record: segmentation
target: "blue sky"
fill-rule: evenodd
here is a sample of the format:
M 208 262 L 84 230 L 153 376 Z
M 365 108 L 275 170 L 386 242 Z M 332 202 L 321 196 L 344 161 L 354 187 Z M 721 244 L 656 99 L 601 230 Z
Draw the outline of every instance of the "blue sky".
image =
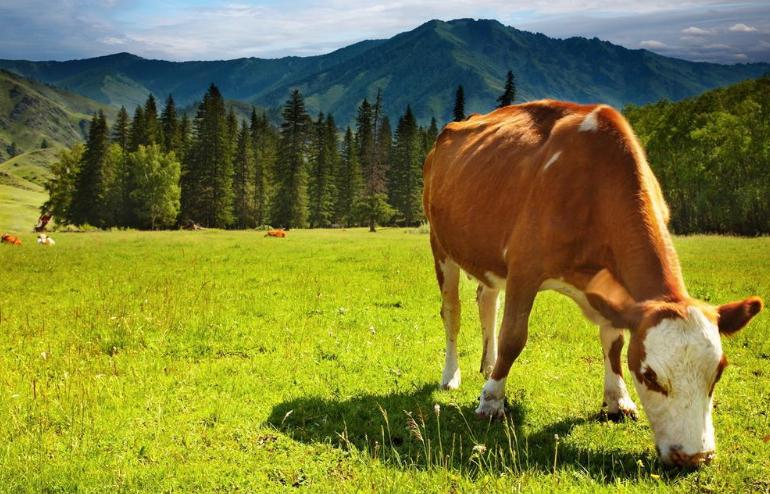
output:
M 507 25 L 560 38 L 575 36 L 597 37 L 631 48 L 646 48 L 661 54 L 693 60 L 727 63 L 762 61 L 770 63 L 770 2 L 622 0 L 529 0 L 524 2 L 505 0 L 396 0 L 388 2 L 369 0 L 286 1 L 204 0 L 183 1 L 141 0 L 0 0 L 0 58 L 43 60 L 61 60 L 90 57 L 125 51 L 145 57 L 173 60 L 210 60 L 253 56 L 270 58 L 291 55 L 303 56 L 324 53 L 363 39 L 385 38 L 413 28 L 431 19 L 447 20 L 464 17 L 494 18 Z

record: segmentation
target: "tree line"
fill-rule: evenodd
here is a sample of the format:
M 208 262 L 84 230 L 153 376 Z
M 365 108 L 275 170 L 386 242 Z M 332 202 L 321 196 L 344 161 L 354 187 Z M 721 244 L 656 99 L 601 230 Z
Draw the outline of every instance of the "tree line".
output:
M 266 225 L 289 228 L 351 226 L 416 225 L 422 221 L 422 165 L 439 132 L 435 118 L 425 127 L 419 125 L 409 105 L 393 127 L 383 111 L 382 93 L 361 102 L 353 128 L 338 129 L 332 115 L 321 113 L 311 118 L 299 89 L 292 91 L 281 112 L 282 122 L 275 128 L 265 114 L 252 110 L 250 119 L 239 122 L 232 108 L 228 111 L 225 100 L 214 83 L 206 91 L 193 119 L 178 113 L 173 97 L 169 95 L 161 112 L 153 95 L 149 95 L 144 105 L 137 106 L 132 117 L 122 107 L 111 129 L 101 111 L 92 118 L 86 142 L 62 153 L 46 186 L 50 197 L 41 209 L 54 215 L 58 223 L 123 228 L 157 229 L 190 224 L 221 228 L 252 228 Z M 511 104 L 515 98 L 514 76 L 509 70 L 499 106 Z M 465 119 L 463 87 L 459 85 L 455 101 L 455 120 Z
M 736 85 L 707 92 L 699 96 L 675 103 L 665 101 L 641 107 L 629 106 L 624 111 L 647 151 L 649 162 L 660 183 L 671 210 L 671 228 L 678 233 L 730 233 L 744 235 L 766 234 L 770 232 L 770 74 L 759 79 L 746 81 Z

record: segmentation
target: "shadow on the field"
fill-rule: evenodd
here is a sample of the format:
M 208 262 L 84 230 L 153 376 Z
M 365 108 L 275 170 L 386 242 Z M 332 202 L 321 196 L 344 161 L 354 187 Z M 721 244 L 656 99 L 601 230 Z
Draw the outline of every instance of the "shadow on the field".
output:
M 526 427 L 526 400 L 515 400 L 509 404 L 506 421 L 486 422 L 476 418 L 473 406 L 444 406 L 436 410 L 431 396 L 437 386 L 425 385 L 413 391 L 386 395 L 365 395 L 345 401 L 328 400 L 312 397 L 291 400 L 275 406 L 268 420 L 269 425 L 300 442 L 331 444 L 342 449 L 354 448 L 395 468 L 443 468 L 469 475 L 484 473 L 497 474 L 540 473 L 571 469 L 600 482 L 612 482 L 617 479 L 631 479 L 649 476 L 649 465 L 657 465 L 656 458 L 648 454 L 640 456 L 624 452 L 622 443 L 614 450 L 589 449 L 577 446 L 568 440 L 574 427 L 599 419 L 595 416 L 568 418 L 533 431 Z M 679 471 L 666 471 L 665 477 L 670 478 L 687 474 Z

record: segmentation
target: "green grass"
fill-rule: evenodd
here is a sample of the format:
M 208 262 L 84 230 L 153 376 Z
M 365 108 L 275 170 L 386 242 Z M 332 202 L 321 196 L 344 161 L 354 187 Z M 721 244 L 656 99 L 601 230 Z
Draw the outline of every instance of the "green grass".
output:
M 462 282 L 463 324 L 460 341 L 463 387 L 457 392 L 438 391 L 444 340 L 427 236 L 392 229 L 375 234 L 353 231 L 292 231 L 285 240 L 264 238 L 259 232 L 58 233 L 55 248 L 39 248 L 28 233 L 21 248 L 2 246 L 0 256 L 4 284 L 0 304 L 0 492 L 234 491 L 379 492 L 594 492 L 598 491 L 763 492 L 770 491 L 770 445 L 761 439 L 770 433 L 770 321 L 765 311 L 748 328 L 724 343 L 731 363 L 717 389 L 715 418 L 719 455 L 713 464 L 696 473 L 666 470 L 657 462 L 647 420 L 615 424 L 595 420 L 601 402 L 603 367 L 597 329 L 584 320 L 572 302 L 554 293 L 540 294 L 532 314 L 529 344 L 514 366 L 507 386 L 512 415 L 506 423 L 482 423 L 472 415 L 483 380 L 478 371 L 481 347 L 472 283 Z M 691 294 L 719 303 L 756 293 L 770 299 L 770 239 L 691 237 L 676 240 Z

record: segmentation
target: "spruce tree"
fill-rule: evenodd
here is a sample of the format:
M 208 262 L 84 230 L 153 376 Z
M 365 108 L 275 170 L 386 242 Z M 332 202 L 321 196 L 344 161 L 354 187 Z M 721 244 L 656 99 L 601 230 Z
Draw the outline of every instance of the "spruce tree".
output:
M 284 106 L 282 113 L 283 121 L 281 125 L 276 167 L 277 175 L 277 192 L 273 206 L 272 223 L 277 226 L 291 228 L 299 228 L 306 227 L 308 218 L 307 174 L 306 151 L 311 122 L 306 110 L 303 98 L 299 90 L 295 89 L 291 93 L 290 97 Z
M 75 188 L 71 208 L 72 222 L 77 225 L 89 224 L 100 227 L 104 226 L 103 218 L 106 212 L 101 209 L 104 205 L 106 194 L 106 188 L 104 172 L 104 163 L 107 153 L 108 143 L 108 130 L 106 120 L 101 109 L 92 119 L 83 158 L 75 184 Z
M 114 143 L 118 144 L 124 152 L 128 151 L 130 137 L 131 125 L 128 114 L 124 106 L 121 106 L 117 116 L 115 124 L 113 127 L 111 139 Z
M 399 120 L 396 132 L 396 142 L 394 148 L 394 170 L 391 174 L 392 186 L 391 201 L 398 213 L 399 221 L 406 225 L 416 225 L 422 217 L 422 207 L 421 203 L 422 191 L 422 164 L 424 157 L 424 146 L 416 120 L 410 106 L 407 106 L 405 113 Z
M 239 228 L 250 228 L 255 227 L 253 202 L 254 198 L 254 175 L 253 148 L 249 128 L 244 120 L 238 135 L 233 164 L 233 188 L 235 225 Z
M 230 137 L 228 133 L 227 118 L 223 97 L 215 85 L 211 84 L 198 108 L 194 123 L 195 133 L 187 155 L 182 180 L 181 200 L 182 210 L 181 216 L 183 220 L 198 222 L 208 227 L 224 228 L 232 223 L 232 161 Z
M 140 145 L 147 145 L 148 141 L 145 115 L 143 107 L 137 106 L 135 110 L 130 129 L 129 142 L 128 150 L 131 152 L 136 151 Z
M 439 133 L 435 117 L 433 117 L 427 130 L 426 131 L 426 143 L 424 151 L 426 155 L 432 148 L 437 138 Z
M 255 108 L 252 110 L 250 128 L 251 142 L 254 167 L 253 176 L 253 193 L 254 221 L 257 226 L 265 225 L 269 222 L 271 182 L 276 161 L 277 147 L 277 139 L 274 128 L 270 124 L 265 114 L 258 118 Z
M 145 129 L 146 129 L 145 142 L 140 143 L 144 145 L 161 144 L 163 141 L 163 133 L 161 123 L 158 117 L 158 114 L 156 101 L 153 95 L 149 94 L 144 107 Z
M 463 87 L 462 85 L 459 85 L 456 92 L 455 99 L 455 103 L 453 111 L 453 117 L 454 121 L 462 121 L 466 119 L 465 112 L 465 99 Z
M 180 158 L 180 123 L 178 119 L 174 100 L 172 95 L 168 95 L 165 106 L 161 115 L 161 124 L 163 139 L 162 151 L 166 153 L 174 152 L 177 158 Z
M 308 192 L 309 198 L 309 223 L 311 228 L 324 227 L 329 227 L 333 221 L 334 207 L 335 185 L 333 181 L 333 169 L 331 144 L 328 134 L 329 129 L 327 121 L 323 113 L 320 113 L 317 120 L 313 125 L 313 136 L 311 140 L 312 150 Z M 332 144 L 336 147 L 336 141 Z
M 353 226 L 354 222 L 354 206 L 360 199 L 363 187 L 363 181 L 355 141 L 352 130 L 348 127 L 345 134 L 336 179 L 337 198 L 335 204 L 335 222 L 343 225 L 347 227 Z
M 178 125 L 178 146 L 176 150 L 176 156 L 182 164 L 183 175 L 184 173 L 184 165 L 191 143 L 191 126 L 189 118 L 187 114 L 183 114 Z
M 509 70 L 506 76 L 506 80 L 503 94 L 497 99 L 498 103 L 498 108 L 501 108 L 510 105 L 515 101 L 516 91 L 515 80 L 513 72 Z
M 355 207 L 359 216 L 372 232 L 376 231 L 376 226 L 382 219 L 387 208 L 386 183 L 386 170 L 387 164 L 379 151 L 378 140 L 385 139 L 385 135 L 381 133 L 383 118 L 381 93 L 378 91 L 374 106 L 370 105 L 365 98 L 361 105 L 357 117 L 357 130 L 356 137 L 358 148 L 358 156 L 361 166 L 364 183 L 363 197 Z

